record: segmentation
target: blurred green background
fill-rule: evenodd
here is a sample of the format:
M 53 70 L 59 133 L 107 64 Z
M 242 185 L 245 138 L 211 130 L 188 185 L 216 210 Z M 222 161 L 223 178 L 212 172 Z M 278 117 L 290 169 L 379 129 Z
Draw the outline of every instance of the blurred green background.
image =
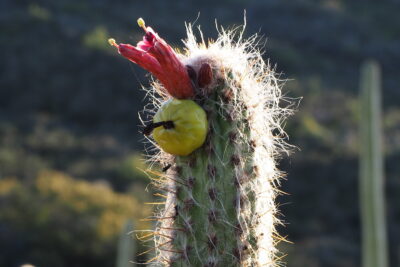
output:
M 150 206 L 142 204 L 152 198 L 151 190 L 146 189 L 149 181 L 139 169 L 144 168 L 141 156 L 144 138 L 140 133 L 138 114 L 147 102 L 141 86 L 148 86 L 148 78 L 143 70 L 117 55 L 107 42 L 108 37 L 135 44 L 143 35 L 135 20 L 141 16 L 163 37 L 176 46 L 182 46 L 181 39 L 185 38 L 184 22 L 194 22 L 201 27 L 206 37 L 216 38 L 215 19 L 224 27 L 243 24 L 243 9 L 247 12 L 247 34 L 259 33 L 267 39 L 265 58 L 275 65 L 282 79 L 286 79 L 284 94 L 293 98 L 303 97 L 296 114 L 287 121 L 286 127 L 291 143 L 300 148 L 292 156 L 281 161 L 280 168 L 289 174 L 282 184 L 282 189 L 290 194 L 278 197 L 283 220 L 287 223 L 279 231 L 295 244 L 282 243 L 279 248 L 289 255 L 285 259 L 290 267 L 360 267 L 361 251 L 358 188 L 358 112 L 359 66 L 365 59 L 373 58 L 382 66 L 387 214 L 391 266 L 400 266 L 400 74 L 400 2 L 396 0 L 375 1 L 297 0 L 246 1 L 242 0 L 203 1 L 63 0 L 1 0 L 0 6 L 0 143 L 0 266 L 14 267 L 27 262 L 42 267 L 59 266 L 114 266 L 119 233 L 127 219 L 133 219 L 136 230 L 150 226 L 138 220 L 151 213 Z

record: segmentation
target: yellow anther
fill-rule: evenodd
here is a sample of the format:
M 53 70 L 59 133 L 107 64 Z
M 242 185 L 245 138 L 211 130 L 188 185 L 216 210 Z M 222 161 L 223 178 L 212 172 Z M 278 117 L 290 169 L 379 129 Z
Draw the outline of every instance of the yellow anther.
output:
M 119 47 L 118 46 L 116 42 L 115 39 L 111 38 L 110 39 L 109 37 L 108 42 L 111 46 Z
M 139 26 L 140 27 L 144 29 L 145 30 L 146 30 L 145 21 L 141 18 L 140 17 L 137 21 L 137 22 Z

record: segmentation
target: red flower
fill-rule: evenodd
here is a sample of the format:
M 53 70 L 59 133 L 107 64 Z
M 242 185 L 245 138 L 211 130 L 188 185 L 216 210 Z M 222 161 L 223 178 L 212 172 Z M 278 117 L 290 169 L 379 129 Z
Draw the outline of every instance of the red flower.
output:
M 144 21 L 140 18 L 137 23 L 144 29 L 146 33 L 143 38 L 143 40 L 138 43 L 136 47 L 129 44 L 117 44 L 113 38 L 109 40 L 110 44 L 118 48 L 119 53 L 128 59 L 150 72 L 160 81 L 171 96 L 181 99 L 184 98 L 189 98 L 194 96 L 194 89 L 186 68 L 178 58 L 173 49 L 149 27 L 145 27 Z

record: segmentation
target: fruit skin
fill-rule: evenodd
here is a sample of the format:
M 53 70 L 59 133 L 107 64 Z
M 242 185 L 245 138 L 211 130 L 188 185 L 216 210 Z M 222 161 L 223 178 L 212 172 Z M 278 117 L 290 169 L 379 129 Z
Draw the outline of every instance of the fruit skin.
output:
M 207 117 L 205 111 L 197 104 L 191 100 L 182 100 L 171 98 L 163 104 L 157 112 L 153 119 L 153 123 L 165 121 L 172 121 L 175 126 L 169 130 L 162 126 L 155 128 L 153 132 L 153 138 L 164 151 L 173 155 L 186 156 L 190 154 L 204 143 L 207 135 L 208 127 Z

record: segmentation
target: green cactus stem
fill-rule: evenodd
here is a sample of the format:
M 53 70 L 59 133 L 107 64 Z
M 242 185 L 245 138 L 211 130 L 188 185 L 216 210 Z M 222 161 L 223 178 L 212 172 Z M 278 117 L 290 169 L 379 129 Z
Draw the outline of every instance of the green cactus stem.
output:
M 195 42 L 193 36 L 189 30 L 189 39 L 186 44 L 190 52 L 185 62 L 197 75 L 197 83 L 204 86 L 197 89 L 196 101 L 206 110 L 209 125 L 208 136 L 203 146 L 188 156 L 170 156 L 161 152 L 154 160 L 173 166 L 153 184 L 158 188 L 163 188 L 167 199 L 165 208 L 157 214 L 159 221 L 156 231 L 156 245 L 158 256 L 156 265 L 162 263 L 169 266 L 277 266 L 281 263 L 275 245 L 281 238 L 275 231 L 275 225 L 279 222 L 275 215 L 277 211 L 274 199 L 278 191 L 276 188 L 280 174 L 275 165 L 275 158 L 282 151 L 284 134 L 279 124 L 288 111 L 277 106 L 281 99 L 280 90 L 272 71 L 263 62 L 259 54 L 248 54 L 249 47 L 242 43 L 232 43 L 229 34 L 222 35 L 218 41 L 205 48 Z M 210 67 L 212 75 L 204 70 L 207 63 Z
M 362 234 L 362 263 L 364 267 L 388 267 L 388 260 L 386 228 L 385 213 L 384 180 L 382 142 L 381 90 L 380 77 L 380 70 L 379 66 L 376 62 L 370 61 L 363 64 L 361 71 L 361 79 L 360 83 L 361 89 L 360 95 L 361 105 L 360 132 L 360 198 L 361 212 Z
M 155 188 L 161 190 L 157 194 L 165 204 L 156 213 L 154 217 L 147 219 L 158 221 L 154 230 L 156 256 L 148 262 L 158 266 L 278 266 L 282 264 L 281 255 L 276 248 L 276 244 L 283 239 L 275 230 L 275 225 L 281 222 L 276 218 L 277 210 L 275 198 L 279 191 L 279 178 L 283 175 L 276 167 L 276 161 L 283 152 L 287 152 L 286 135 L 281 127 L 283 120 L 291 113 L 290 109 L 281 107 L 283 99 L 279 82 L 270 66 L 263 61 L 260 51 L 256 49 L 257 36 L 244 40 L 241 31 L 228 32 L 222 29 L 219 38 L 214 42 L 197 42 L 189 24 L 185 55 L 178 55 L 149 27 L 145 27 L 144 21 L 139 20 L 139 25 L 147 31 L 144 40 L 135 47 L 110 41 L 122 55 L 153 73 L 161 83 L 155 82 L 152 87 L 152 91 L 159 92 L 161 96 L 152 98 L 157 109 L 169 98 L 190 98 L 203 108 L 207 115 L 208 131 L 204 144 L 187 156 L 171 155 L 159 149 L 155 155 L 151 155 L 151 160 L 169 168 L 162 174 L 149 170 Z M 178 87 L 170 86 L 181 82 Z M 181 71 L 184 65 L 187 73 Z M 150 138 L 152 145 L 156 143 Z

